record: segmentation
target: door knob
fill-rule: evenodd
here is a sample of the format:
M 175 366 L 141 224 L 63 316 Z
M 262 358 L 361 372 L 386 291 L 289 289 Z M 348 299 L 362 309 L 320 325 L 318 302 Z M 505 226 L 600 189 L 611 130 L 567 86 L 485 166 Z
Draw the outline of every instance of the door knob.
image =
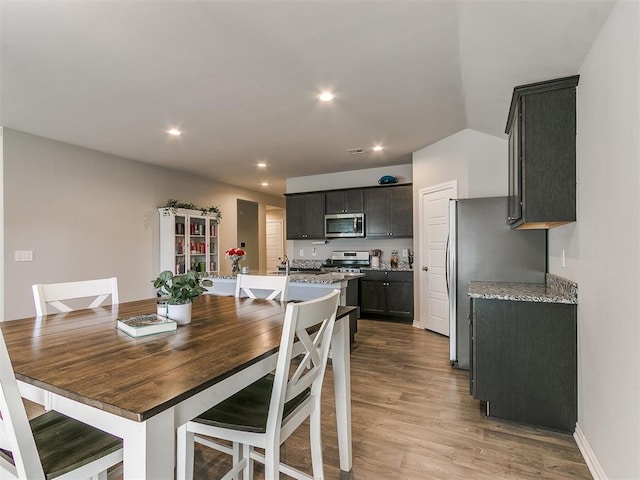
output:
M 422 269 L 423 271 L 427 271 L 429 270 L 428 266 L 423 266 Z

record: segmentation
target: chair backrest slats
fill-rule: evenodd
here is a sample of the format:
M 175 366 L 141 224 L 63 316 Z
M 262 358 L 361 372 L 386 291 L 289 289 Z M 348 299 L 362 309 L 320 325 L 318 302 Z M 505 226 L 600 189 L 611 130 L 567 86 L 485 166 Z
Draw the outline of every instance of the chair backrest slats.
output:
M 47 315 L 49 306 L 54 308 L 60 312 L 70 312 L 75 310 L 62 301 L 92 297 L 96 297 L 87 308 L 95 308 L 103 304 L 108 297 L 111 296 L 111 304 L 115 305 L 119 303 L 118 287 L 116 277 L 110 278 L 82 281 L 48 284 L 36 284 L 32 286 L 35 306 L 37 316 Z
M 253 275 L 237 274 L 235 296 L 238 297 L 242 296 L 243 292 L 250 298 L 255 299 L 259 298 L 256 291 L 266 291 L 270 292 L 261 297 L 268 300 L 275 300 L 278 296 L 280 301 L 286 301 L 286 297 L 288 288 L 288 276 L 284 275 L 275 275 L 271 276 L 265 275 Z
M 311 396 L 320 396 L 329 348 L 335 322 L 340 295 L 340 290 L 335 290 L 331 293 L 321 298 L 298 303 L 288 303 L 286 312 L 269 413 L 267 429 L 276 429 L 280 427 L 285 402 L 295 397 L 311 386 Z M 296 370 L 291 374 L 291 368 L 292 358 L 303 355 Z M 300 342 L 295 343 L 296 337 Z

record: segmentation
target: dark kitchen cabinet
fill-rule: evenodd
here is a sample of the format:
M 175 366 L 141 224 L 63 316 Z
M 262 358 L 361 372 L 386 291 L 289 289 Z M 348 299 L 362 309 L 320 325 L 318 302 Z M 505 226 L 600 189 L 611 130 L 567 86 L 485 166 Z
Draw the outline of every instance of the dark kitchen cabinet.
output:
M 407 321 L 413 321 L 413 273 L 409 271 L 394 272 L 390 271 L 365 271 L 365 277 L 360 278 L 360 308 L 362 313 L 385 318 Z
M 320 239 L 324 237 L 325 192 L 311 192 L 313 193 L 292 194 L 286 196 L 286 213 L 287 239 Z
M 413 206 L 412 185 L 402 185 L 364 189 L 365 232 L 368 238 L 413 237 Z
M 473 298 L 471 302 L 471 366 L 470 370 L 471 392 L 474 398 L 487 402 L 487 415 L 566 432 L 574 432 L 577 419 L 577 305 L 571 304 L 512 301 Z
M 364 210 L 364 195 L 362 189 L 347 189 L 343 190 L 335 190 L 325 192 L 325 209 L 327 214 L 354 213 L 362 213 Z
M 569 77 L 515 87 L 510 107 L 506 128 L 509 138 L 509 196 L 508 223 L 515 229 L 546 229 L 576 221 L 576 87 L 580 76 L 576 75 Z

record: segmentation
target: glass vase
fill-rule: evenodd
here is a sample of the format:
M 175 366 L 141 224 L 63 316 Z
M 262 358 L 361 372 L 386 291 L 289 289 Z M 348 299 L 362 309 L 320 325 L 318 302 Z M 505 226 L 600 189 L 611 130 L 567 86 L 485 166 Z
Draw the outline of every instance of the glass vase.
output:
M 240 270 L 239 259 L 236 259 L 232 261 L 232 274 L 239 274 L 240 272 Z

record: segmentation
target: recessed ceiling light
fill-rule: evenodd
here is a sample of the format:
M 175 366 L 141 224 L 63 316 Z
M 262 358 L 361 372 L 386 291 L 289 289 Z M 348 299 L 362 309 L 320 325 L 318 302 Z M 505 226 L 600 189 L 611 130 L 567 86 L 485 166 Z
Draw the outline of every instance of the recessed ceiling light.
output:
M 328 91 L 324 91 L 326 92 L 323 92 L 318 95 L 318 99 L 323 102 L 331 102 L 333 99 L 334 101 L 335 96 L 334 94 Z
M 172 128 L 167 131 L 168 134 L 174 136 L 180 136 L 182 132 L 179 130 L 175 128 Z
M 373 151 L 377 151 L 375 152 L 381 151 L 383 150 L 383 146 L 381 145 L 376 145 L 373 147 Z
M 269 184 L 268 182 L 267 182 L 261 182 L 261 186 L 265 187 L 270 185 Z
M 257 162 L 257 167 L 264 168 L 268 167 L 267 166 L 266 162 L 259 162 L 258 164 Z

